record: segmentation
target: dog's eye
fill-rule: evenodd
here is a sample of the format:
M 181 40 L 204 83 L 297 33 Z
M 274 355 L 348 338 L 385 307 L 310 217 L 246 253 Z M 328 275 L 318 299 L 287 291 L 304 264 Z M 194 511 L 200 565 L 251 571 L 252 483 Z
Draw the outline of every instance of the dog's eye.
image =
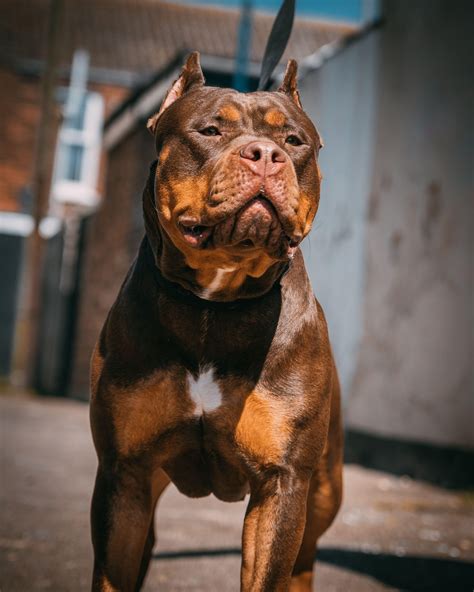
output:
M 221 135 L 217 127 L 215 126 L 207 126 L 209 127 L 203 128 L 200 132 L 201 134 L 207 136 L 216 136 Z
M 302 144 L 302 141 L 295 135 L 289 135 L 286 139 L 286 143 L 287 143 L 294 146 L 298 146 Z

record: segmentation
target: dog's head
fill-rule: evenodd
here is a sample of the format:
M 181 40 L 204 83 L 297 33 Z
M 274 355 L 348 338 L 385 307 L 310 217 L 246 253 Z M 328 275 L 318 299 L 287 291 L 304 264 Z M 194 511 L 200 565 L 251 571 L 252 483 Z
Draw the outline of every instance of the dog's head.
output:
M 159 112 L 148 120 L 148 128 L 155 135 L 158 158 L 155 185 L 155 204 L 160 225 L 191 267 L 197 270 L 211 263 L 214 268 L 231 269 L 250 261 L 260 260 L 262 272 L 273 263 L 290 259 L 296 248 L 309 231 L 319 203 L 320 177 L 317 160 L 321 142 L 317 131 L 302 109 L 296 85 L 296 61 L 289 62 L 282 85 L 276 92 L 254 92 L 245 94 L 232 90 L 205 86 L 197 52 L 188 57 L 180 76 L 169 90 Z

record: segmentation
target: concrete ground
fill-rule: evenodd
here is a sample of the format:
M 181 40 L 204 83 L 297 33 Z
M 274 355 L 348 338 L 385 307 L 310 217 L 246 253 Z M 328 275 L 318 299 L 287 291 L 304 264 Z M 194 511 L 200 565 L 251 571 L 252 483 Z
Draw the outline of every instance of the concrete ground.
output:
M 0 592 L 33 592 L 47 590 L 57 592 L 76 592 L 88 589 L 91 575 L 91 551 L 88 514 L 96 462 L 89 432 L 87 406 L 78 402 L 1 395 L 1 475 Z M 345 502 L 335 523 L 323 538 L 316 565 L 318 590 L 324 592 L 371 592 L 391 590 L 455 592 L 474 589 L 474 497 L 472 493 L 446 491 L 424 483 L 351 465 L 345 468 Z M 245 503 L 225 504 L 211 497 L 199 500 L 186 499 L 171 486 L 161 501 L 157 515 L 159 537 L 145 589 L 167 591 L 237 591 L 239 587 L 240 537 Z

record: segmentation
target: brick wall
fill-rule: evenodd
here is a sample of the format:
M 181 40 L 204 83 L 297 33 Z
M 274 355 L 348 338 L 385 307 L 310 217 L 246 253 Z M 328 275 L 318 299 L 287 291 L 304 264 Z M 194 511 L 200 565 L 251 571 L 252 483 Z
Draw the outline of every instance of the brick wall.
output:
M 39 119 L 40 89 L 38 80 L 19 76 L 2 67 L 0 71 L 0 110 L 1 114 L 0 149 L 0 211 L 21 211 L 20 194 L 23 187 L 30 184 L 35 145 L 36 130 Z
M 0 107 L 2 115 L 0 119 L 0 211 L 31 212 L 31 195 L 24 191 L 32 182 L 37 133 L 40 116 L 41 90 L 41 81 L 39 77 L 21 75 L 2 65 L 0 69 Z M 119 284 L 123 269 L 126 269 L 131 256 L 123 244 L 118 245 L 108 244 L 106 235 L 105 249 L 113 251 L 112 267 L 104 266 L 103 275 L 100 270 L 97 276 L 92 273 L 90 279 L 86 276 L 83 287 L 97 282 L 99 289 L 108 285 L 115 286 Z M 101 93 L 104 99 L 106 117 L 123 101 L 130 90 L 126 88 L 101 84 L 90 84 L 89 89 Z M 128 211 L 126 216 L 122 221 L 119 216 L 114 218 L 114 203 L 104 205 L 104 211 L 99 217 L 99 225 L 110 217 L 114 219 L 113 228 L 117 228 L 118 237 L 124 237 L 130 221 L 130 211 L 131 199 L 129 204 L 122 204 L 117 211 Z M 115 194 L 112 182 L 112 191 L 106 191 L 106 154 L 101 160 L 99 176 L 99 191 L 102 196 Z M 95 339 L 96 325 L 100 325 L 102 318 L 98 312 L 96 324 L 92 326 L 87 344 Z M 126 172 L 128 157 L 124 167 L 118 167 L 118 174 L 121 180 L 118 185 L 122 183 L 123 178 L 128 179 Z M 48 148 L 51 152 L 51 163 L 56 143 L 56 131 Z M 83 372 L 87 374 L 88 359 L 89 353 L 84 353 Z M 85 258 L 89 269 L 95 269 L 96 261 Z M 55 113 L 55 128 L 60 123 L 60 113 L 58 108 Z M 86 302 L 94 301 L 94 294 L 90 295 L 86 292 Z M 58 80 L 58 86 L 66 86 L 69 80 Z M 86 327 L 89 320 L 87 314 L 81 318 Z M 114 269 L 119 269 L 114 284 Z M 104 300 L 99 296 L 96 300 L 100 303 Z M 86 249 L 86 254 L 95 249 Z M 20 258 L 17 266 L 22 267 Z M 99 229 L 99 242 L 102 237 Z M 87 328 L 83 334 L 87 336 Z M 99 312 L 104 307 L 99 306 Z M 106 304 L 110 300 L 105 298 Z
M 0 111 L 2 115 L 0 126 L 0 211 L 21 211 L 25 209 L 20 198 L 22 190 L 31 183 L 33 169 L 36 137 L 40 114 L 41 88 L 41 80 L 37 77 L 20 75 L 5 67 L 0 67 Z M 128 89 L 122 87 L 99 84 L 91 84 L 90 89 L 99 92 L 104 98 L 106 116 L 122 102 L 128 93 Z M 103 192 L 105 173 L 105 167 L 101 166 L 99 189 Z M 67 86 L 68 80 L 61 80 L 57 84 Z M 56 114 L 56 123 L 59 123 L 59 109 Z M 54 150 L 55 144 L 55 139 L 50 148 Z
M 123 280 L 134 258 L 144 231 L 142 213 L 142 193 L 148 174 L 150 164 L 154 157 L 154 142 L 143 123 L 108 154 L 108 164 L 104 199 L 102 207 L 89 221 L 86 233 L 86 241 L 80 285 L 80 301 L 73 358 L 73 369 L 68 395 L 87 399 L 89 390 L 89 364 L 92 351 L 108 312 L 114 301 Z

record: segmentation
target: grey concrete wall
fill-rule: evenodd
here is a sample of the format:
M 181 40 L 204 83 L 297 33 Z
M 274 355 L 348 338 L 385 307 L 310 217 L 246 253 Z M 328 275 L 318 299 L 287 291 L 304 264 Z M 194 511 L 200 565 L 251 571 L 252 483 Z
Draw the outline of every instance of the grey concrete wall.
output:
M 331 339 L 339 371 L 344 399 L 348 397 L 356 365 L 358 347 L 362 336 L 365 265 L 365 244 L 366 216 L 372 169 L 374 138 L 376 71 L 378 34 L 373 34 L 327 62 L 320 70 L 314 71 L 301 80 L 300 89 L 304 107 L 320 131 L 325 145 L 320 154 L 320 164 L 323 175 L 321 202 L 312 231 L 303 244 L 306 264 L 315 292 L 325 311 L 328 320 Z
M 473 3 L 469 1 L 428 0 L 413 2 L 391 0 L 385 3 L 387 23 L 380 39 L 375 155 L 366 234 L 366 281 L 364 301 L 364 326 L 356 373 L 347 402 L 346 417 L 350 425 L 387 435 L 449 445 L 474 446 L 473 315 L 473 198 L 472 41 Z
M 473 198 L 472 43 L 469 28 L 473 22 L 474 5 L 471 1 L 423 0 L 416 2 L 393 0 L 383 3 L 387 23 L 380 32 L 348 49 L 302 81 L 302 95 L 306 109 L 320 128 L 327 145 L 320 157 L 324 177 L 320 212 L 304 250 L 314 288 L 326 311 L 344 391 L 346 425 L 373 433 L 443 445 L 474 447 L 473 242 L 474 225 Z

